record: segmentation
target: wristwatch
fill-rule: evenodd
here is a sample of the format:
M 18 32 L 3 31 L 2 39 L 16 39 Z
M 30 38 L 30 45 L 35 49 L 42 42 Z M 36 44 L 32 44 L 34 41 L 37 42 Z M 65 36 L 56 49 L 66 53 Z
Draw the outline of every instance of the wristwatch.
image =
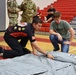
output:
M 47 52 L 45 56 L 48 57 L 49 52 Z

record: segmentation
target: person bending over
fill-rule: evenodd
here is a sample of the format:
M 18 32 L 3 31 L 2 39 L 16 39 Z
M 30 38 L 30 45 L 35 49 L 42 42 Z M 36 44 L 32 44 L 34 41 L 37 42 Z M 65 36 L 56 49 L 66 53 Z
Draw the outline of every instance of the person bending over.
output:
M 64 52 L 68 53 L 69 49 L 69 45 L 70 45 L 74 37 L 75 31 L 74 30 L 68 22 L 64 20 L 61 20 L 61 13 L 59 12 L 55 12 L 54 15 L 54 21 L 51 22 L 50 27 L 50 37 L 49 37 L 52 44 L 54 48 L 54 52 L 55 51 L 59 50 L 59 45 L 57 44 L 61 44 L 61 51 Z
M 49 54 L 40 48 L 37 44 L 37 43 L 36 39 L 34 35 L 35 31 L 37 31 L 41 28 L 42 24 L 42 20 L 40 18 L 36 17 L 35 16 L 32 23 L 28 23 L 24 22 L 19 24 L 17 24 L 14 26 L 9 26 L 5 32 L 4 39 L 7 44 L 11 47 L 11 50 L 6 50 L 1 47 L 0 48 L 0 55 L 4 57 L 2 58 L 12 58 L 17 56 L 21 56 L 25 54 L 31 53 L 36 54 L 35 51 L 35 49 L 44 54 L 45 55 L 47 55 L 47 57 L 53 59 L 53 56 L 50 54 Z M 29 39 L 30 43 L 31 41 L 31 45 L 33 50 L 32 53 L 28 48 L 27 50 L 26 45 Z

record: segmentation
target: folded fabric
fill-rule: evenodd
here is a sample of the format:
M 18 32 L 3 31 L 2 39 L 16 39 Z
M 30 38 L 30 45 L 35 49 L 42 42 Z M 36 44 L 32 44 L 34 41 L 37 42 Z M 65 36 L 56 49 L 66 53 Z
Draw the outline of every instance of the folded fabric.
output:
M 74 54 L 70 54 L 62 52 L 54 51 L 50 52 L 48 52 L 54 56 L 54 60 L 65 62 L 72 63 L 76 65 L 76 55 Z

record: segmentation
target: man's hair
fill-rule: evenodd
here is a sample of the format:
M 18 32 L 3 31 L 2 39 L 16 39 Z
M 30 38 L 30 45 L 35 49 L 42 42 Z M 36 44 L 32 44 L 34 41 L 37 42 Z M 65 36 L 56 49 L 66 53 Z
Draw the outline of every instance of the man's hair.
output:
M 41 19 L 37 16 L 34 16 L 33 19 L 32 24 L 35 23 L 35 24 L 42 23 L 43 23 Z
M 54 13 L 54 18 L 59 18 L 61 15 L 61 13 L 57 11 L 55 12 Z

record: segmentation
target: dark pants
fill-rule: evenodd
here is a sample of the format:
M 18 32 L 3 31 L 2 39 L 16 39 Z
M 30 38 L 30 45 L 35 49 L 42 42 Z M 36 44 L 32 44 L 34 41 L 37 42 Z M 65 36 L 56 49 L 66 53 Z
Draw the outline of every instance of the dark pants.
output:
M 51 22 L 52 21 L 54 20 L 54 17 L 52 16 L 47 15 L 46 17 L 48 21 L 49 18 L 52 18 Z
M 4 38 L 6 42 L 11 48 L 13 50 L 4 50 L 3 55 L 4 58 L 12 58 L 18 56 L 19 56 L 30 53 L 30 50 L 26 49 L 28 48 L 23 48 L 26 46 L 28 39 L 27 38 L 23 38 L 19 40 L 15 38 L 10 36 L 7 34 L 6 35 L 5 33 Z
M 61 51 L 64 52 L 68 53 L 69 49 L 69 44 L 65 44 L 63 43 L 68 40 L 63 39 L 62 41 L 59 41 L 57 36 L 53 35 L 50 35 L 50 41 L 51 41 L 54 48 L 54 52 L 55 51 L 59 50 L 59 45 L 57 44 L 61 44 Z

